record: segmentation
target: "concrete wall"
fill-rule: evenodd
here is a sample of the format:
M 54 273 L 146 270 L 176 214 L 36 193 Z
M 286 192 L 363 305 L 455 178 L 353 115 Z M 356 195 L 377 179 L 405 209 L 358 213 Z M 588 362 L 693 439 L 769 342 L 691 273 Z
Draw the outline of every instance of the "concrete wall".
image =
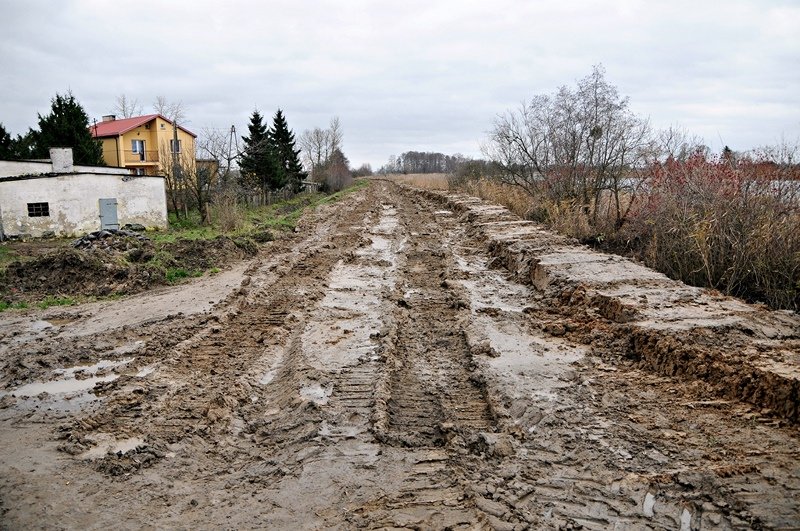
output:
M 25 175 L 40 175 L 56 172 L 51 161 L 12 161 L 0 160 L 0 178 L 5 177 Z M 111 174 L 122 176 L 126 176 L 131 174 L 131 170 L 123 168 L 74 165 L 72 170 L 77 173 Z
M 128 170 L 108 168 L 91 168 L 95 170 L 104 170 L 110 173 L 86 172 L 22 179 L 0 179 L 0 222 L 6 236 L 25 235 L 40 236 L 48 230 L 62 236 L 76 236 L 100 229 L 99 198 L 116 198 L 120 226 L 129 223 L 138 223 L 150 228 L 167 228 L 167 212 L 164 180 L 160 177 L 132 177 Z M 49 203 L 49 217 L 28 217 L 27 203 Z M 26 174 L 18 169 L 14 175 Z M 4 162 L 0 160 L 0 172 Z M 75 166 L 77 172 L 83 167 Z

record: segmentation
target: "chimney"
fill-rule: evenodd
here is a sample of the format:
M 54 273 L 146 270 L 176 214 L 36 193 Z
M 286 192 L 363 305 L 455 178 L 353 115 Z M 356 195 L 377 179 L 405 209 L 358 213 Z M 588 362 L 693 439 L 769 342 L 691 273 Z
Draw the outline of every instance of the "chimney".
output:
M 102 121 L 105 122 L 109 122 L 114 121 L 116 120 L 116 116 L 112 114 L 108 114 L 110 115 L 103 115 L 102 117 Z
M 73 162 L 73 152 L 71 148 L 50 148 L 49 152 L 53 173 L 71 173 L 74 171 Z

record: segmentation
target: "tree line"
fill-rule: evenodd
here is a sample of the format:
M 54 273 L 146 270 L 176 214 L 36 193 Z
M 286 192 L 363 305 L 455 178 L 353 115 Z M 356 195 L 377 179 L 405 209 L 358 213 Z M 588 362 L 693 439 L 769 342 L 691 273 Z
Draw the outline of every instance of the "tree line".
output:
M 442 173 L 456 173 L 462 166 L 471 161 L 471 159 L 460 154 L 448 155 L 437 152 L 429 152 L 407 151 L 398 156 L 390 156 L 388 162 L 379 169 L 377 173 L 386 174 L 419 174 Z
M 251 115 L 247 136 L 242 137 L 245 146 L 239 157 L 239 166 L 244 183 L 265 193 L 287 187 L 296 193 L 300 191 L 303 181 L 307 176 L 299 160 L 300 149 L 295 149 L 295 135 L 289 128 L 285 117 L 281 109 L 277 110 L 269 127 L 264 123 L 262 115 L 257 109 Z

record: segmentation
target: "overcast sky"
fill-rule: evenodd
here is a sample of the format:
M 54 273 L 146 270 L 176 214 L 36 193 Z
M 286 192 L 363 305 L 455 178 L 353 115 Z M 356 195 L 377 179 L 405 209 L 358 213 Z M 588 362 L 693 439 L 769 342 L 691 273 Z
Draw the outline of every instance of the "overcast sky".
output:
M 113 111 L 116 97 L 123 93 L 140 101 L 148 114 L 157 95 L 183 102 L 191 131 L 234 126 L 241 135 L 254 108 L 269 116 L 281 107 L 296 134 L 315 126 L 325 126 L 333 115 L 339 116 L 344 129 L 344 149 L 354 166 L 369 161 L 376 169 L 393 154 L 415 149 L 480 156 L 480 145 L 495 116 L 535 94 L 551 92 L 589 74 L 593 64 L 603 63 L 608 81 L 630 98 L 632 108 L 659 128 L 678 123 L 716 149 L 726 144 L 738 151 L 800 136 L 800 1 L 736 0 L 714 1 L 445 0 L 217 1 L 194 0 L 149 2 L 0 0 L 0 120 L 13 135 L 36 125 L 36 113 L 48 113 L 52 96 L 71 90 L 93 119 Z

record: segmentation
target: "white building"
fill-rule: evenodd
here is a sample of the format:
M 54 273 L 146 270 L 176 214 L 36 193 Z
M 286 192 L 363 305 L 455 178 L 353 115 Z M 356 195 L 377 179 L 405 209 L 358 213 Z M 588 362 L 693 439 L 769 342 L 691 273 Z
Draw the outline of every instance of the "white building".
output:
M 72 150 L 68 148 L 52 148 L 49 161 L 0 161 L 0 237 L 19 236 L 41 236 L 49 232 L 62 236 L 75 236 L 102 229 L 116 228 L 129 223 L 141 224 L 148 228 L 167 228 L 167 211 L 164 179 L 159 176 L 135 176 L 126 168 L 86 166 L 73 165 Z

